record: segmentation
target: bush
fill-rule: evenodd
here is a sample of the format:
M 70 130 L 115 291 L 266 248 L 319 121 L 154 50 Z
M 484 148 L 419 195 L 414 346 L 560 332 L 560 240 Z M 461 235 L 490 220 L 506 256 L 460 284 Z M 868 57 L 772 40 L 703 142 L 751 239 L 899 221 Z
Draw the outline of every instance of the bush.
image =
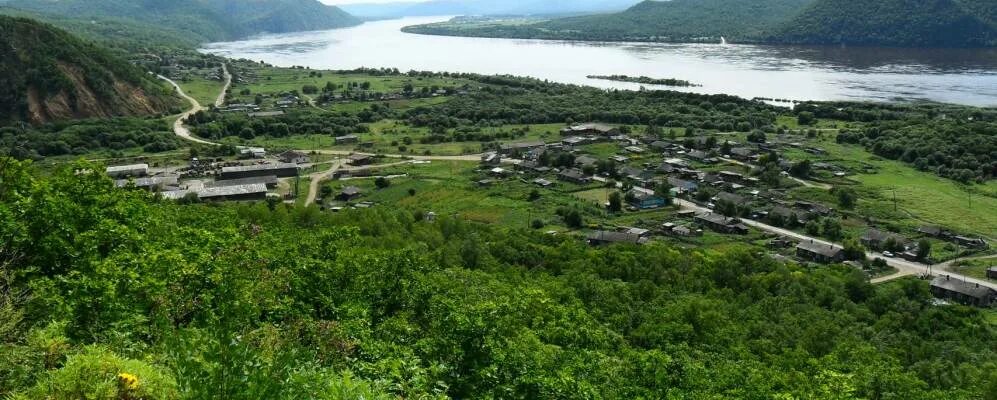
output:
M 34 387 L 23 393 L 14 395 L 12 399 L 18 400 L 39 399 L 62 400 L 91 399 L 124 399 L 167 400 L 180 398 L 175 379 L 166 371 L 141 361 L 125 359 L 99 347 L 88 347 L 81 353 L 70 357 L 62 368 L 48 372 Z

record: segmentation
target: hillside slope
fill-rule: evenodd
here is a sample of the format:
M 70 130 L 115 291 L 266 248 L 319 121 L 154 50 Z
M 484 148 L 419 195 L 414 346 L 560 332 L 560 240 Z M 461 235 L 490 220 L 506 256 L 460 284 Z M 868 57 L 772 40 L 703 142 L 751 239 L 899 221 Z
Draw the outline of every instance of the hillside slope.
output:
M 263 32 L 278 33 L 298 31 L 330 29 L 358 25 L 361 21 L 336 7 L 325 5 L 316 0 L 172 0 L 168 1 L 154 0 L 10 0 L 6 6 L 17 9 L 73 18 L 114 18 L 146 24 L 153 28 L 172 29 L 187 33 L 199 42 L 235 39 Z
M 137 68 L 111 55 L 108 51 L 93 44 L 82 41 L 65 32 L 33 20 L 0 16 L 0 122 L 23 121 L 38 123 L 66 119 L 159 114 L 166 111 L 177 102 L 168 89 Z
M 997 1 L 962 0 L 880 0 L 871 2 L 862 0 L 820 0 L 785 25 L 768 41 L 788 43 L 874 45 L 941 47 L 967 47 L 990 46 L 997 45 Z
M 562 18 L 530 24 L 479 26 L 461 26 L 450 23 L 432 24 L 406 28 L 406 32 L 431 34 L 471 36 L 582 40 L 637 41 L 719 41 L 722 35 L 729 41 L 742 41 L 753 40 L 799 13 L 815 0 L 675 0 L 671 1 L 645 1 L 619 13 Z

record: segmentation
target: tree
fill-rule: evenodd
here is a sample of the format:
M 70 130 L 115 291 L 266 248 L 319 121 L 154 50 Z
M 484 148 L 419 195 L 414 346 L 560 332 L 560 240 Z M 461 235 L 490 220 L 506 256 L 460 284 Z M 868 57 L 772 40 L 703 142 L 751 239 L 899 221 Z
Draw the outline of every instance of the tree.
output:
M 926 239 L 921 239 L 918 243 L 916 256 L 918 260 L 923 261 L 927 260 L 930 255 L 932 249 L 932 245 L 930 241 Z
M 843 254 L 846 260 L 854 260 L 852 261 L 864 260 L 866 251 L 864 247 L 855 239 L 846 239 L 843 244 Z
M 332 196 L 333 192 L 333 191 L 332 187 L 325 185 L 320 190 L 320 194 L 321 198 L 328 198 Z
M 528 200 L 532 202 L 540 199 L 541 198 L 541 194 L 538 190 L 534 189 L 529 193 L 528 198 Z
M 815 122 L 816 119 L 814 113 L 807 111 L 803 111 L 797 114 L 798 120 L 798 125 L 810 125 Z
M 375 186 L 379 189 L 384 189 L 390 186 L 391 182 L 387 178 L 383 177 L 379 177 L 375 179 Z
M 754 143 L 766 143 L 766 135 L 763 131 L 759 130 L 755 130 L 750 133 L 746 136 L 747 141 Z
M 655 186 L 655 195 L 665 200 L 665 204 L 668 205 L 672 203 L 672 191 L 673 187 L 666 179 Z
M 580 212 L 576 209 L 573 209 L 566 212 L 563 217 L 566 225 L 571 228 L 575 229 L 583 227 L 583 218 Z
M 839 188 L 835 187 L 837 188 L 832 188 L 832 192 L 836 194 L 837 200 L 839 206 L 845 209 L 851 209 L 855 206 L 857 198 L 857 194 L 853 189 L 849 188 Z
M 415 188 L 411 188 L 407 190 L 409 191 L 408 192 L 409 196 L 415 196 L 417 192 Z
M 789 171 L 791 175 L 800 178 L 807 178 L 811 175 L 812 168 L 810 160 L 803 160 L 796 163 L 791 166 Z
M 617 191 L 610 194 L 608 208 L 610 212 L 618 212 L 622 211 L 623 198 L 619 191 Z
M 545 224 L 542 220 L 538 219 L 534 219 L 531 223 L 531 228 L 536 230 L 538 229 L 542 229 L 545 225 Z
M 840 221 L 834 218 L 823 218 L 822 225 L 821 229 L 824 237 L 828 238 L 832 240 L 837 240 L 841 238 L 842 234 L 842 227 Z

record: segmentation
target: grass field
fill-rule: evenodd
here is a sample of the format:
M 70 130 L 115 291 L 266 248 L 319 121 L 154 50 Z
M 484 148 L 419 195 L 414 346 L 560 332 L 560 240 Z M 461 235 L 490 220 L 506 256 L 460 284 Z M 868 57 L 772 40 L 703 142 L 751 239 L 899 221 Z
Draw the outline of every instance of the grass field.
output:
M 181 87 L 185 93 L 197 100 L 202 106 L 207 107 L 213 104 L 224 86 L 224 82 L 209 80 L 196 76 L 192 76 L 186 81 L 177 82 Z M 183 108 L 189 108 L 186 104 Z
M 471 82 L 458 79 L 442 78 L 432 78 L 401 76 L 374 76 L 359 74 L 343 74 L 326 71 L 303 69 L 249 67 L 256 76 L 255 80 L 246 84 L 232 86 L 235 93 L 246 87 L 253 93 L 277 93 L 295 91 L 301 92 L 303 86 L 308 85 L 316 86 L 321 89 L 331 82 L 335 85 L 347 85 L 354 82 L 360 84 L 365 82 L 370 84 L 370 91 L 384 93 L 401 92 L 407 83 L 411 83 L 415 90 L 419 90 L 424 87 L 457 87 Z

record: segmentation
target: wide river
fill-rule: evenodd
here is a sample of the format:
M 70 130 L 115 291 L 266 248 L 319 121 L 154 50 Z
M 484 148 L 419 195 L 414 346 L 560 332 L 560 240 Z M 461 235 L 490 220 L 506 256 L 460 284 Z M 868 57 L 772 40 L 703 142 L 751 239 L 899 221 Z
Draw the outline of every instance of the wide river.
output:
M 404 26 L 445 20 L 449 17 L 420 17 L 367 23 L 354 28 L 275 35 L 263 35 L 242 41 L 206 44 L 201 51 L 236 58 L 245 58 L 283 66 L 306 66 L 317 69 L 351 69 L 359 67 L 391 67 L 401 69 L 519 75 L 606 88 L 638 89 L 641 85 L 589 79 L 588 75 L 623 75 L 684 79 L 703 86 L 683 90 L 714 94 L 723 93 L 749 98 L 760 97 L 799 100 L 862 100 L 885 101 L 926 100 L 989 107 L 997 106 L 997 49 L 914 49 L 688 44 L 612 43 L 445 37 L 409 34 L 399 31 Z

